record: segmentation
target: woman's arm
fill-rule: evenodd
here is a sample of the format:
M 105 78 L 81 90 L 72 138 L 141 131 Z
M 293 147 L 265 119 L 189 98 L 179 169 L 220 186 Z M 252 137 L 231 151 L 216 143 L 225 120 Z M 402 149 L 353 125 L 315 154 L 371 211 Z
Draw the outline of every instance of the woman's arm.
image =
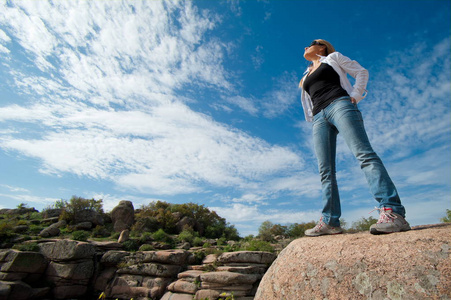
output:
M 354 99 L 353 102 L 357 102 L 357 100 L 362 100 L 362 95 L 366 92 L 366 88 L 369 77 L 368 71 L 364 68 L 356 61 L 349 58 L 337 52 L 337 61 L 340 66 L 345 72 L 349 74 L 356 79 L 353 87 L 353 91 L 351 95 L 350 94 L 351 99 Z

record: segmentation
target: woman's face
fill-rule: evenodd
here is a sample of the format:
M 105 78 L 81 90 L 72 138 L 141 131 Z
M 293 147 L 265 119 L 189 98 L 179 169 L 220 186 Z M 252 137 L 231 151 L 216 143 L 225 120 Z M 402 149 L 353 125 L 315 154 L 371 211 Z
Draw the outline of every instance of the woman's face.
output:
M 307 47 L 305 47 L 304 56 L 305 59 L 309 61 L 318 58 L 318 55 L 324 55 L 324 50 L 326 47 L 325 45 L 321 45 L 319 42 L 313 41 L 311 45 Z

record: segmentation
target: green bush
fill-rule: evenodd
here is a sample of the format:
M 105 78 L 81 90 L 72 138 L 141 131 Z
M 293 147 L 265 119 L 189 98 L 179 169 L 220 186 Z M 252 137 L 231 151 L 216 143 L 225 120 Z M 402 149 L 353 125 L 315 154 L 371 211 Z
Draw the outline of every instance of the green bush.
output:
M 162 229 L 159 229 L 159 230 L 155 232 L 152 234 L 152 238 L 156 241 L 161 242 L 167 244 L 172 247 L 175 245 L 175 242 L 173 238 L 169 235 Z
M 352 226 L 350 231 L 368 231 L 371 225 L 375 224 L 378 220 L 371 216 L 369 218 L 365 218 L 363 217 L 357 221 L 352 223 Z
M 72 232 L 72 238 L 73 240 L 82 241 L 87 241 L 88 237 L 89 237 L 89 233 L 85 231 L 81 230 L 76 231 Z
M 40 225 L 35 225 L 33 224 L 29 226 L 29 230 L 30 234 L 34 234 L 36 235 L 40 233 L 44 228 L 44 227 Z
M 149 232 L 144 232 L 144 234 L 143 232 L 139 238 L 139 242 L 142 244 L 144 244 L 148 242 L 148 241 L 152 241 L 152 234 Z
M 261 251 L 272 252 L 276 251 L 274 249 L 269 242 L 258 240 L 252 240 L 248 242 L 247 242 L 244 250 L 249 251 Z
M 106 237 L 110 236 L 110 232 L 107 230 L 105 226 L 103 226 L 97 225 L 92 231 L 92 232 L 91 236 L 94 237 L 103 238 L 101 237 Z
M 451 211 L 450 209 L 446 209 L 446 216 L 440 219 L 441 222 L 447 223 L 451 222 Z
M 36 243 L 28 243 L 24 244 L 14 245 L 13 248 L 18 250 L 21 251 L 26 251 L 39 252 L 40 250 L 40 248 L 38 244 Z
M 151 251 L 155 250 L 153 246 L 149 244 L 144 244 L 140 246 L 138 250 L 139 251 Z
M 100 214 L 103 214 L 102 202 L 101 198 L 100 200 L 90 199 L 86 199 L 81 197 L 73 196 L 68 203 L 66 201 L 60 218 L 67 221 L 68 224 L 73 224 L 76 218 L 78 213 L 79 214 L 83 211 L 87 210 L 91 210 L 96 212 Z
M 188 230 L 184 230 L 179 234 L 178 239 L 181 242 L 187 242 L 191 244 L 192 244 L 195 237 L 195 236 L 192 231 Z
M 124 250 L 129 251 L 137 251 L 139 249 L 139 245 L 137 241 L 133 239 L 131 239 L 122 243 Z
M 195 237 L 193 241 L 193 246 L 199 247 L 200 246 L 204 244 L 204 243 L 203 239 L 199 237 Z
M 119 236 L 120 238 L 120 233 L 118 232 L 113 232 L 110 237 L 110 238 L 114 240 L 118 240 Z
M 155 232 L 152 234 L 152 238 L 156 241 L 159 241 L 164 242 L 168 236 L 168 235 L 164 230 L 160 228 L 160 229 Z

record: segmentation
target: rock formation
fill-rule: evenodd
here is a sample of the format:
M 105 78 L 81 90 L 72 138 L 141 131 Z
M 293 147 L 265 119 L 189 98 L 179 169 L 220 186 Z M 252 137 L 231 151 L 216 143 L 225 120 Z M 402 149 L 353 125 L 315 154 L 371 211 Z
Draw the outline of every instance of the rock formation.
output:
M 225 299 L 227 297 L 233 295 L 234 299 L 239 300 L 253 299 L 260 280 L 267 269 L 277 256 L 269 252 L 251 251 L 226 252 L 218 256 L 214 255 L 208 255 L 203 261 L 203 265 L 197 266 L 190 266 L 187 271 L 178 274 L 178 280 L 168 286 L 169 291 L 163 296 L 162 300 L 207 299 L 215 300 L 219 298 Z
M 134 222 L 134 210 L 133 203 L 130 201 L 123 200 L 119 202 L 119 204 L 111 211 L 111 216 L 115 232 L 122 232 L 123 230 L 130 229 Z
M 360 233 L 297 239 L 282 251 L 263 278 L 256 294 L 255 300 L 281 299 L 290 300 L 314 299 L 451 299 L 451 263 L 450 258 L 451 224 L 444 224 L 426 227 L 418 227 L 411 231 L 386 235 L 371 235 L 367 233 Z

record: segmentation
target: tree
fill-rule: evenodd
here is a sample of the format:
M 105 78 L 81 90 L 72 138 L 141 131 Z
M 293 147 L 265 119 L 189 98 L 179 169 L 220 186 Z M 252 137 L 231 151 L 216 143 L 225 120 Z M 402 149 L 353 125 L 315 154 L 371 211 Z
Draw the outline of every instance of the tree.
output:
M 268 220 L 262 223 L 259 228 L 259 232 L 258 237 L 264 241 L 265 241 L 269 242 L 273 240 L 273 236 L 271 233 L 271 229 L 274 225 L 273 223 Z
M 369 218 L 365 218 L 363 217 L 357 221 L 352 223 L 352 225 L 351 230 L 360 231 L 365 231 L 369 230 L 370 226 L 376 223 L 377 223 L 377 219 L 373 218 L 375 217 L 370 216 Z
M 451 221 L 451 210 L 449 209 L 447 209 L 446 212 L 446 216 L 440 219 L 441 222 L 450 223 Z

